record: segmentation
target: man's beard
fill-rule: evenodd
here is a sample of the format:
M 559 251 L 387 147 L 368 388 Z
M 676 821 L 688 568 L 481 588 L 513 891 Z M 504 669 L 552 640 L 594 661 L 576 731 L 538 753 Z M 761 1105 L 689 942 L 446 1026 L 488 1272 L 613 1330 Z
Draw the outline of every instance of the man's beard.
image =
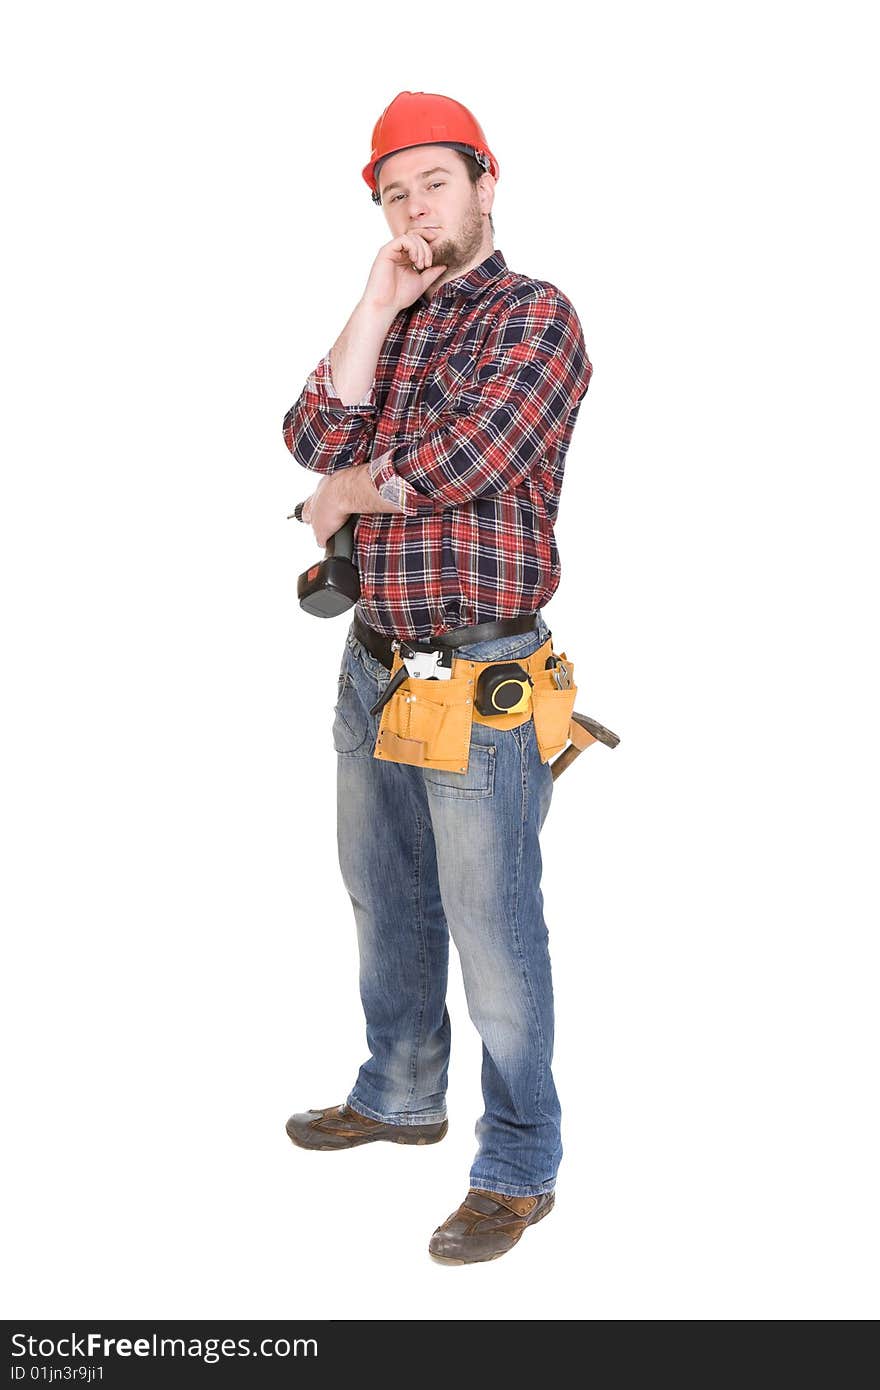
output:
M 476 195 L 457 235 L 453 237 L 444 237 L 431 243 L 432 264 L 444 264 L 448 267 L 443 277 L 450 278 L 450 273 L 471 263 L 480 250 L 483 238 L 482 216 Z

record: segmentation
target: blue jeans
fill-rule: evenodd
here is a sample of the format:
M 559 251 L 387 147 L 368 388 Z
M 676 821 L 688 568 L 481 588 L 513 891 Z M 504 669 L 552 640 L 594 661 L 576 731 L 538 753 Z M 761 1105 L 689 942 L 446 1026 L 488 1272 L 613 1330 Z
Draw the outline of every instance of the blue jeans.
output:
M 554 1024 L 548 933 L 543 916 L 539 833 L 550 805 L 553 781 L 549 763 L 540 762 L 532 719 L 509 731 L 473 722 L 468 771 L 463 774 L 404 765 L 372 757 L 380 718 L 369 713 L 391 676 L 349 630 L 340 669 L 333 732 L 337 761 L 339 863 L 354 911 L 359 947 L 361 993 L 369 1053 L 347 1098 L 353 1109 L 373 1119 L 401 1125 L 438 1122 L 445 1117 L 451 1021 L 446 1006 L 449 935 L 458 949 L 469 1013 L 482 1039 L 482 1085 L 485 1110 L 476 1127 L 478 1147 L 469 1185 L 519 1197 L 553 1190 L 561 1157 L 560 1107 L 551 1070 Z M 540 614 L 536 631 L 459 648 L 455 654 L 480 661 L 524 657 L 542 646 L 550 631 Z

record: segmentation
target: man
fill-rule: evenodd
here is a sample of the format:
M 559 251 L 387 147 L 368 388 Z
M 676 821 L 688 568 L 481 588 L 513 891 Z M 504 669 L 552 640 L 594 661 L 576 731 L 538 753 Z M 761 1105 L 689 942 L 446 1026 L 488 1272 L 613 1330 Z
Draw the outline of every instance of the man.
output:
M 509 728 L 474 722 L 465 772 L 386 761 L 374 754 L 380 715 L 371 712 L 389 686 L 394 640 L 409 639 L 475 662 L 523 662 L 552 636 L 540 611 L 558 587 L 560 571 L 553 529 L 571 433 L 592 372 L 577 314 L 556 286 L 512 272 L 493 243 L 491 212 L 499 169 L 481 128 L 466 107 L 442 95 L 402 92 L 374 128 L 372 156 L 363 173 L 393 235 L 376 256 L 365 289 L 337 342 L 319 364 L 284 421 L 284 440 L 299 464 L 325 475 L 302 511 L 321 547 L 354 513 L 361 594 L 343 652 L 333 735 L 338 762 L 338 857 L 358 929 L 361 992 L 370 1053 L 343 1105 L 292 1115 L 286 1128 L 295 1145 L 323 1151 L 378 1141 L 437 1143 L 447 1131 L 445 1098 L 451 1030 L 446 997 L 449 934 L 458 948 L 470 1015 L 482 1038 L 484 1114 L 477 1125 L 478 1149 L 464 1203 L 434 1233 L 428 1247 L 435 1259 L 457 1264 L 497 1258 L 551 1209 L 561 1152 L 559 1103 L 551 1071 L 554 1019 L 547 929 L 543 919 L 539 835 L 551 801 L 552 772 L 539 753 L 533 718 Z

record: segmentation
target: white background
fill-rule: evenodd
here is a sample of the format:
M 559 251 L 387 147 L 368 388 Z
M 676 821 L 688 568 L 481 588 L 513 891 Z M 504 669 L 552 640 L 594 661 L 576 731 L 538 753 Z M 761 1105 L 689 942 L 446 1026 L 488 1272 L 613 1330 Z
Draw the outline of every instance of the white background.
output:
M 172 3 L 17 6 L 3 21 L 0 93 L 4 131 L 3 720 L 7 1265 L 6 1317 L 632 1319 L 865 1318 L 877 1316 L 876 915 L 877 696 L 874 594 L 877 367 L 876 70 L 863 5 L 545 4 L 522 12 L 452 2 L 386 14 L 374 7 Z M 332 708 L 347 619 L 322 623 L 298 609 L 295 577 L 318 556 L 311 532 L 284 518 L 315 483 L 283 446 L 281 420 L 353 309 L 388 227 L 361 178 L 374 121 L 400 89 L 446 92 L 475 111 L 500 162 L 494 237 L 512 269 L 558 284 L 578 309 L 595 373 L 570 448 L 558 532 L 564 579 L 545 617 L 578 668 L 579 707 L 621 734 L 616 751 L 594 747 L 558 782 L 543 838 L 545 906 L 554 961 L 565 1151 L 555 1213 L 502 1261 L 466 1269 L 435 1266 L 426 1240 L 465 1195 L 479 1107 L 479 1049 L 453 961 L 450 1135 L 434 1149 L 375 1146 L 341 1156 L 295 1151 L 283 1132 L 289 1112 L 341 1101 L 365 1055 L 352 914 L 336 863 Z

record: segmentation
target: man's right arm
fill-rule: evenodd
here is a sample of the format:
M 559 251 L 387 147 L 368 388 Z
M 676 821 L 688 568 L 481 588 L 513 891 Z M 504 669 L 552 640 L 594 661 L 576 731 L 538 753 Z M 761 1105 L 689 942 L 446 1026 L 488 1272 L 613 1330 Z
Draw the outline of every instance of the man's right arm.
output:
M 332 380 L 341 402 L 348 406 L 358 403 L 367 397 L 374 382 L 378 357 L 397 312 L 374 308 L 361 299 L 330 352 Z
M 374 438 L 378 412 L 375 397 L 375 381 L 378 359 L 397 311 L 374 306 L 361 299 L 336 342 L 311 374 L 301 395 L 285 416 L 283 424 L 284 442 L 297 461 L 306 468 L 323 474 L 365 462 Z
M 304 467 L 325 474 L 365 462 L 373 443 L 377 423 L 376 374 L 382 349 L 394 319 L 448 269 L 444 263 L 434 265 L 430 243 L 415 231 L 400 235 L 382 247 L 376 257 L 362 297 L 336 343 L 309 378 L 303 393 L 283 418 L 283 440 L 294 457 Z

